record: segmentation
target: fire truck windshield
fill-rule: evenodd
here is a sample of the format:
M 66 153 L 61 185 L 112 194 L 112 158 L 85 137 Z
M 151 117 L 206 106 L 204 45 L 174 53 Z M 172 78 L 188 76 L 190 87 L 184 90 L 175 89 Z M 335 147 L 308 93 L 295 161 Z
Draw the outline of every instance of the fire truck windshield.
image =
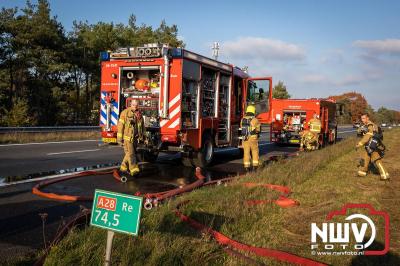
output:
M 256 112 L 259 113 L 267 112 L 269 108 L 268 109 L 269 93 L 269 85 L 270 80 L 263 80 L 259 79 L 261 80 L 250 80 L 248 81 L 247 92 L 247 102 L 250 104 L 254 104 L 256 107 Z

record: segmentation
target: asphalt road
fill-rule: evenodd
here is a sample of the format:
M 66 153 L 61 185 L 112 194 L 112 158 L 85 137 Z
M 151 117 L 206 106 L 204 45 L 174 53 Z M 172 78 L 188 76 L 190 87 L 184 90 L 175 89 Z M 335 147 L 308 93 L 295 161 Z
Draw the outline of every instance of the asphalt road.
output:
M 84 140 L 82 141 L 73 141 L 55 142 L 24 144 L 10 144 L 0 145 L 0 179 L 11 176 L 25 176 L 31 174 L 46 172 L 57 171 L 64 169 L 69 169 L 82 167 L 102 165 L 119 162 L 122 158 L 123 152 L 120 147 L 111 145 L 103 145 L 97 140 Z M 339 128 L 339 132 L 351 133 L 353 128 L 348 126 Z M 269 133 L 265 133 L 262 137 L 261 144 L 269 143 Z
M 91 202 L 82 202 L 68 203 L 44 199 L 32 194 L 31 189 L 37 182 L 31 182 L 12 186 L 0 187 L 0 250 L 0 261 L 6 262 L 12 260 L 17 256 L 25 256 L 31 254 L 44 247 L 43 234 L 47 242 L 51 240 L 63 222 L 67 220 L 80 211 L 81 206 L 91 208 Z M 97 141 L 86 141 L 82 142 L 72 142 L 20 145 L 0 145 L 0 172 L 3 176 L 28 174 L 33 172 L 46 171 L 109 163 L 113 161 L 120 161 L 122 154 L 122 149 L 115 146 L 99 146 Z M 181 166 L 179 156 L 163 154 L 155 164 L 143 164 L 140 176 L 125 183 L 116 182 L 111 175 L 94 176 L 84 177 L 50 185 L 45 190 L 57 193 L 77 195 L 93 195 L 94 189 L 98 188 L 132 194 L 138 191 L 144 193 L 162 191 L 193 182 L 194 178 L 194 169 Z M 215 152 L 215 165 L 202 172 L 208 179 L 216 179 L 242 172 L 242 160 L 237 149 L 228 148 Z M 299 150 L 297 146 L 280 147 L 263 140 L 260 144 L 260 153 L 262 158 Z M 340 137 L 354 135 L 354 130 L 348 127 L 340 128 Z M 43 226 L 42 220 L 38 214 L 47 212 L 48 216 Z

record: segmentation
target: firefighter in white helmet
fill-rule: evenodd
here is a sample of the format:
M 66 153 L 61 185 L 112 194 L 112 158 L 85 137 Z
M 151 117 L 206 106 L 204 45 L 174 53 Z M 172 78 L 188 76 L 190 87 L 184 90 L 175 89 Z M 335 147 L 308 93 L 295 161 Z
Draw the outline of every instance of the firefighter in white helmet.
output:
M 249 171 L 252 165 L 254 169 L 258 167 L 260 163 L 259 160 L 259 153 L 258 140 L 260 132 L 260 124 L 258 120 L 255 116 L 255 105 L 249 105 L 246 109 L 246 115 L 242 118 L 240 126 L 241 127 L 241 131 L 244 156 L 243 159 L 244 168 Z
M 143 141 L 145 136 L 145 131 L 144 120 L 142 115 L 138 109 L 138 100 L 134 99 L 130 102 L 130 106 L 121 112 L 120 118 L 117 127 L 118 127 L 117 140 L 118 143 L 123 146 L 125 154 L 122 162 L 120 168 L 120 172 L 129 172 L 132 176 L 140 172 L 137 162 L 136 155 L 136 148 L 137 144 Z

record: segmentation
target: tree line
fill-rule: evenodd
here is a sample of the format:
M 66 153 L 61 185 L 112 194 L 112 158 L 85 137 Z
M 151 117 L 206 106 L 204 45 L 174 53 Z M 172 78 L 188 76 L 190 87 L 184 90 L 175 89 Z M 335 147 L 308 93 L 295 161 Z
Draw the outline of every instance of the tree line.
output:
M 157 29 L 145 24 L 138 25 L 135 15 L 130 15 L 128 24 L 108 22 L 99 22 L 95 24 L 91 24 L 86 21 L 74 21 L 72 30 L 66 31 L 62 24 L 51 14 L 50 3 L 46 0 L 39 0 L 37 4 L 32 4 L 29 0 L 23 8 L 2 8 L 0 15 L 0 126 L 44 126 L 89 124 L 97 125 L 99 116 L 100 72 L 99 52 L 103 51 L 112 50 L 118 47 L 139 46 L 145 43 L 168 43 L 172 46 L 184 46 L 183 42 L 178 39 L 178 29 L 176 25 L 168 25 L 163 19 Z
M 338 122 L 342 124 L 348 124 L 352 123 L 359 122 L 361 114 L 368 113 L 370 117 L 375 123 L 382 124 L 400 124 L 400 112 L 395 110 L 391 110 L 385 107 L 381 107 L 375 111 L 367 101 L 364 96 L 360 93 L 356 92 L 350 92 L 334 96 L 329 96 L 334 99 L 342 106 L 342 115 L 338 118 Z

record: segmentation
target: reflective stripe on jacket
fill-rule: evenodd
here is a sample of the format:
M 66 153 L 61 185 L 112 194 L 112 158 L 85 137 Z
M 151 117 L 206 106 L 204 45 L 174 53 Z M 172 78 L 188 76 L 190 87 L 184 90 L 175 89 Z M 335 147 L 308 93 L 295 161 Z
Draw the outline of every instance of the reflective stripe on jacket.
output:
M 319 119 L 313 118 L 309 121 L 308 125 L 309 124 L 310 131 L 316 133 L 320 133 L 321 131 L 321 121 Z

